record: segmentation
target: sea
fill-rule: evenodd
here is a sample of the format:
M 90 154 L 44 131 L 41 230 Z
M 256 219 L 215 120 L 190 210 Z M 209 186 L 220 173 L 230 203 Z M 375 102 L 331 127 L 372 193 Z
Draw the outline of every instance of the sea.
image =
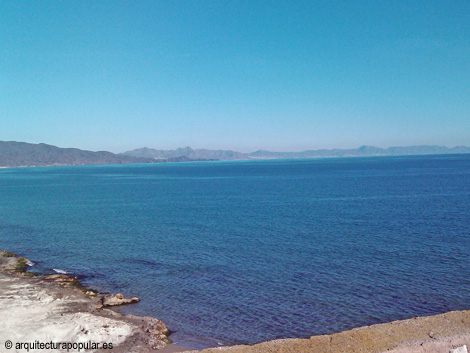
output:
M 0 170 L 0 247 L 24 256 L 32 261 L 31 272 L 65 272 L 78 277 L 86 284 L 101 291 L 139 297 L 142 302 L 120 308 L 121 312 L 158 317 L 171 329 L 173 342 L 187 347 L 199 348 L 231 344 L 250 344 L 273 339 L 332 333 L 361 326 L 470 308 L 470 155 L 452 155 L 231 161 L 92 166 L 16 168 Z

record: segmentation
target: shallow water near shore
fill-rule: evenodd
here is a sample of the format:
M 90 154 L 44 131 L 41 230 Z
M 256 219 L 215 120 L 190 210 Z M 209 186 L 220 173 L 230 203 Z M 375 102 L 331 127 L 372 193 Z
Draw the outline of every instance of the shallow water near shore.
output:
M 175 332 L 171 337 L 177 343 L 196 348 L 221 344 L 253 343 L 276 338 L 299 337 L 335 332 L 364 325 L 467 308 L 470 301 L 470 155 L 383 157 L 153 164 L 149 165 L 89 166 L 0 169 L 0 246 L 29 258 L 36 264 L 30 269 L 45 272 L 55 269 L 76 274 L 88 284 L 100 290 L 140 297 L 141 303 L 123 308 L 122 312 L 156 316 Z

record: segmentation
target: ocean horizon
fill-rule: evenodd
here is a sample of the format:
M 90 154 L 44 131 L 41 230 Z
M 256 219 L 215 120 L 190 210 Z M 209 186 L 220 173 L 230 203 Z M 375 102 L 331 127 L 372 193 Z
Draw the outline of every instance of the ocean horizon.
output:
M 64 272 L 78 276 L 86 284 L 103 292 L 121 292 L 128 296 L 138 296 L 142 302 L 121 308 L 119 312 L 158 317 L 172 330 L 175 343 L 194 348 L 231 344 L 249 344 L 278 338 L 301 337 L 336 332 L 360 326 L 468 308 L 470 297 L 470 263 L 466 261 L 470 248 L 470 155 L 404 156 L 270 160 L 18 168 L 0 169 L 0 241 L 3 248 L 19 253 L 33 261 L 32 272 Z

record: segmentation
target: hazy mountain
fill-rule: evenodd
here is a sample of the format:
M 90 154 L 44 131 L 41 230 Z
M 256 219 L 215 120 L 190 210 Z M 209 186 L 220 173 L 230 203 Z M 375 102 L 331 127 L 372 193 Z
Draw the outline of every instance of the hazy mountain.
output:
M 122 153 L 124 155 L 136 157 L 155 158 L 160 158 L 164 159 L 169 158 L 173 158 L 178 156 L 182 156 L 187 157 L 193 159 L 232 160 L 241 159 L 250 159 L 249 155 L 242 153 L 229 150 L 219 150 L 197 149 L 193 149 L 189 147 L 179 148 L 175 150 L 157 150 L 146 147 Z
M 0 167 L 38 166 L 63 165 L 81 165 L 104 164 L 152 163 L 167 162 L 194 161 L 184 156 L 177 156 L 167 159 L 160 159 L 130 156 L 103 151 L 95 152 L 71 148 L 60 148 L 55 146 L 44 144 L 34 144 L 10 141 L 8 142 L 0 141 Z
M 137 157 L 156 158 L 170 158 L 176 156 L 186 156 L 190 158 L 196 158 L 226 160 L 251 159 L 295 158 L 339 157 L 354 156 L 405 155 L 440 154 L 447 154 L 470 153 L 470 147 L 464 146 L 460 146 L 449 148 L 444 146 L 430 145 L 422 145 L 418 146 L 411 146 L 382 148 L 373 146 L 364 146 L 354 149 L 330 149 L 308 150 L 300 152 L 276 152 L 261 150 L 249 153 L 243 153 L 230 150 L 219 150 L 193 149 L 189 147 L 181 148 L 174 150 L 159 150 L 147 148 L 142 148 L 122 153 L 125 155 Z

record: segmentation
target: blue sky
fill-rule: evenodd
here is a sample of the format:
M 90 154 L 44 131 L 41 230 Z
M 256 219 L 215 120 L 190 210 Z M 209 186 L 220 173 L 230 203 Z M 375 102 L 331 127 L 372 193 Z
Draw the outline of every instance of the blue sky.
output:
M 185 1 L 4 1 L 0 1 L 0 140 L 13 140 L 118 152 L 139 147 L 172 148 L 189 145 L 198 148 L 223 148 L 247 151 L 259 149 L 282 150 L 356 147 L 363 144 L 382 146 L 421 144 L 470 145 L 470 1 L 300 1 L 217 1 L 213 0 Z

